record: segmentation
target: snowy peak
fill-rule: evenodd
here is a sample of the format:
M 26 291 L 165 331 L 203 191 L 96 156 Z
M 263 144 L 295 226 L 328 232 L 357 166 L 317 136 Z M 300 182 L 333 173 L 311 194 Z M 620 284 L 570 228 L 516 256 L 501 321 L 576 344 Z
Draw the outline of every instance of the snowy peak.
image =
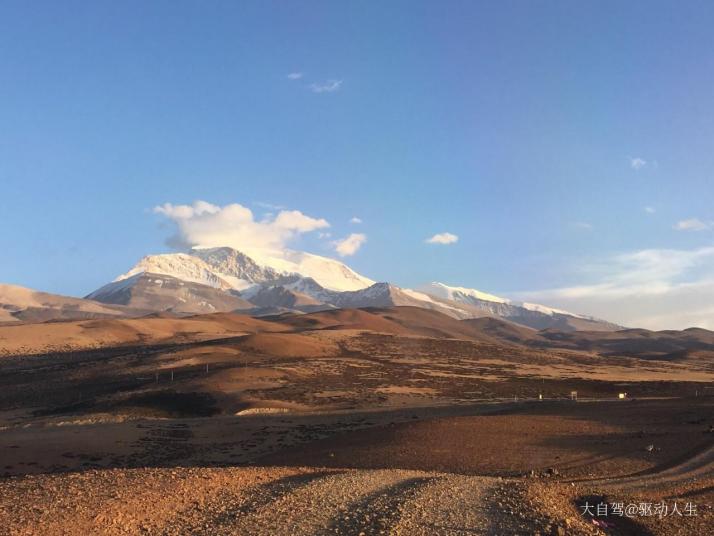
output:
M 546 315 L 565 315 L 580 318 L 591 318 L 558 309 L 538 304 L 514 301 L 483 292 L 475 289 L 460 287 L 450 286 L 437 282 L 433 282 L 419 288 L 423 292 L 440 298 L 468 304 L 481 304 L 479 302 L 490 302 L 510 305 Z
M 244 253 L 228 247 L 218 248 L 193 248 L 189 254 L 204 261 L 209 268 L 221 278 L 230 283 L 234 289 L 241 290 L 253 285 L 273 281 L 281 275 L 269 266 L 261 266 Z
M 335 291 L 350 291 L 363 289 L 375 284 L 372 280 L 359 274 L 341 262 L 333 259 L 304 252 L 289 250 L 276 251 L 272 250 L 258 250 L 250 249 L 243 252 L 259 265 L 273 270 L 280 275 L 298 275 L 311 278 L 324 288 Z
M 593 317 L 586 316 L 566 311 L 559 309 L 548 307 L 543 305 L 525 302 L 516 302 L 519 306 L 530 311 L 533 311 L 552 316 L 555 315 L 565 315 L 574 317 L 578 318 L 594 320 Z
M 184 281 L 206 285 L 225 290 L 231 289 L 243 291 L 256 285 L 275 283 L 286 277 L 299 277 L 312 278 L 320 287 L 333 291 L 352 291 L 366 288 L 372 285 L 373 281 L 357 273 L 337 260 L 302 252 L 287 250 L 279 252 L 264 250 L 239 251 L 228 247 L 217 248 L 195 248 L 186 253 L 161 254 L 144 257 L 128 272 L 119 276 L 115 281 L 121 281 L 141 273 L 149 273 L 174 277 Z
M 338 293 L 334 293 L 329 303 L 337 307 L 344 308 L 377 307 L 409 306 L 438 311 L 454 318 L 471 318 L 474 314 L 458 303 L 433 299 L 428 295 L 407 289 L 403 289 L 382 281 L 362 290 Z
M 474 289 L 446 285 L 439 282 L 432 282 L 417 289 L 427 294 L 444 299 L 458 301 L 464 303 L 468 303 L 475 299 L 483 301 L 488 301 L 498 303 L 511 303 L 506 299 Z
M 130 270 L 116 278 L 115 282 L 123 281 L 143 273 L 149 273 L 169 276 L 189 282 L 205 285 L 224 290 L 234 288 L 229 282 L 218 276 L 210 266 L 201 259 L 191 255 L 180 253 L 170 254 L 151 255 L 143 258 Z

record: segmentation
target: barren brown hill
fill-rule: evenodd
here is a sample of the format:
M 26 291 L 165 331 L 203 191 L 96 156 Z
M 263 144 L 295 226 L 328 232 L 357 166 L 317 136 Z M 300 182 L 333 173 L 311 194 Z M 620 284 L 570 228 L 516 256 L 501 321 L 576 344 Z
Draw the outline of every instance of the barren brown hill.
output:
M 39 322 L 53 320 L 88 318 L 102 318 L 132 316 L 138 316 L 145 314 L 145 310 L 117 305 L 110 305 L 88 300 L 40 292 L 28 288 L 12 285 L 0 284 L 0 323 L 7 322 Z
M 481 329 L 475 328 L 469 323 L 454 318 L 437 311 L 410 306 L 398 306 L 382 308 L 344 309 L 324 311 L 302 315 L 284 315 L 272 318 L 273 321 L 292 326 L 299 330 L 361 330 L 400 335 L 469 340 L 477 340 L 485 342 L 495 342 L 496 339 Z
M 482 318 L 467 319 L 460 321 L 467 326 L 475 333 L 479 333 L 484 337 L 490 337 L 501 342 L 509 342 L 517 344 L 524 344 L 528 345 L 546 341 L 537 330 L 503 320 L 491 317 L 480 317 Z
M 385 318 L 366 309 L 336 309 L 306 314 L 289 314 L 271 317 L 266 317 L 266 319 L 285 326 L 289 326 L 296 331 L 329 329 L 334 330 L 365 330 L 386 333 L 407 335 L 411 333 L 410 329 L 403 326 L 396 322 Z
M 288 329 L 279 324 L 244 315 L 225 313 L 218 313 L 184 318 L 158 317 L 154 316 L 134 319 L 109 319 L 78 321 L 70 321 L 15 325 L 11 324 L 0 326 L 0 355 L 28 355 L 55 352 L 75 351 L 99 348 L 140 344 L 153 344 L 165 342 L 190 342 L 237 336 L 260 332 L 284 331 Z
M 545 342 L 536 341 L 536 344 L 553 348 L 563 348 L 581 350 L 597 353 L 604 356 L 617 355 L 636 357 L 647 359 L 672 360 L 683 359 L 692 356 L 708 355 L 714 358 L 714 332 L 698 328 L 691 328 L 680 331 L 669 330 L 665 331 L 651 331 L 643 329 L 630 329 L 611 332 L 564 332 L 549 330 L 544 330 L 539 333 Z
M 181 318 L 163 314 L 130 319 L 122 318 L 104 318 L 89 320 L 53 322 L 33 324 L 8 323 L 0 326 L 0 355 L 34 354 L 140 344 L 183 343 L 261 333 L 355 330 L 411 337 L 423 337 L 437 339 L 455 339 L 501 345 L 548 349 L 561 349 L 592 353 L 607 357 L 620 356 L 662 360 L 707 359 L 714 357 L 714 333 L 703 329 L 654 332 L 640 329 L 611 332 L 564 332 L 552 330 L 537 331 L 494 318 L 458 320 L 436 311 L 405 306 L 401 307 L 331 310 L 305 314 L 293 313 L 270 317 L 259 318 L 233 313 L 215 313 Z M 281 336 L 273 338 L 258 337 L 245 341 L 245 345 L 255 344 L 254 351 L 290 355 L 303 355 L 285 347 L 303 342 L 299 337 Z M 324 355 L 323 350 L 315 349 L 316 355 Z
M 474 324 L 453 318 L 437 311 L 423 309 L 415 307 L 397 307 L 385 309 L 369 309 L 372 313 L 392 321 L 409 330 L 409 334 L 433 338 L 445 338 L 480 341 L 485 342 L 509 342 L 505 339 L 495 338 L 484 330 L 479 328 L 473 329 L 479 324 Z M 492 320 L 499 322 L 498 320 L 483 317 L 475 320 Z M 506 326 L 506 322 L 501 322 Z
M 308 336 L 297 333 L 258 333 L 247 336 L 235 346 L 240 349 L 251 351 L 256 353 L 279 357 L 321 357 L 339 354 L 339 348 L 335 342 Z

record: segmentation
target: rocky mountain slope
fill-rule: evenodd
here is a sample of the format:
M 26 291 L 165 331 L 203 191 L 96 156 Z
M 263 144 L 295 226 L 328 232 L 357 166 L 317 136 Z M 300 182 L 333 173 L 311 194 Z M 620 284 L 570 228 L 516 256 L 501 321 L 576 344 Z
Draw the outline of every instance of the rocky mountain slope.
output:
M 241 298 L 238 292 L 228 288 L 219 288 L 186 280 L 182 280 L 171 276 L 148 272 L 139 272 L 127 278 L 106 285 L 87 296 L 87 299 L 109 304 L 121 304 L 132 308 L 153 311 L 165 311 L 179 314 L 184 313 L 188 314 L 239 311 L 248 311 L 256 306 Z

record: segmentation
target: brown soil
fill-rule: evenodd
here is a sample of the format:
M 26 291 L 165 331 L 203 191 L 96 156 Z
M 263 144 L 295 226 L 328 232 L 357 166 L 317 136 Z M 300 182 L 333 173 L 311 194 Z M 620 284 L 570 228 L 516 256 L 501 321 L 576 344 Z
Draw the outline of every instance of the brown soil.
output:
M 701 515 L 696 519 L 633 519 L 606 530 L 611 534 L 709 534 L 714 470 L 714 366 L 708 331 L 652 332 L 637 330 L 613 334 L 533 332 L 490 319 L 464 322 L 413 308 L 326 312 L 258 319 L 233 314 L 51 323 L 0 327 L 0 502 L 0 525 L 16 533 L 69 534 L 139 532 L 162 534 L 276 534 L 269 521 L 279 520 L 290 533 L 493 534 L 595 534 L 600 529 L 576 511 L 580 500 L 593 496 L 599 500 L 696 499 Z M 577 391 L 579 402 L 569 401 L 571 391 Z
M 709 426 L 714 424 L 714 398 L 703 399 L 589 403 L 534 403 L 495 414 L 441 418 L 403 423 L 347 433 L 299 448 L 279 451 L 262 459 L 265 464 L 369 468 L 379 467 L 445 471 L 469 474 L 513 476 L 554 468 L 567 478 L 629 475 L 677 461 L 714 444 L 714 433 L 708 433 Z M 653 444 L 652 452 L 645 448 Z

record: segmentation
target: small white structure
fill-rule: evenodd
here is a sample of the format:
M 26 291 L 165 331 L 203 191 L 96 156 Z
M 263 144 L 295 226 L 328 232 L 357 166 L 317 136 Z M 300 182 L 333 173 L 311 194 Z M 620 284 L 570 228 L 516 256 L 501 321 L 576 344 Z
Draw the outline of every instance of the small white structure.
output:
M 618 399 L 626 399 L 628 393 L 622 392 L 618 394 Z
M 578 394 L 577 391 L 571 391 L 570 394 L 571 400 L 576 400 L 577 402 L 577 398 Z

